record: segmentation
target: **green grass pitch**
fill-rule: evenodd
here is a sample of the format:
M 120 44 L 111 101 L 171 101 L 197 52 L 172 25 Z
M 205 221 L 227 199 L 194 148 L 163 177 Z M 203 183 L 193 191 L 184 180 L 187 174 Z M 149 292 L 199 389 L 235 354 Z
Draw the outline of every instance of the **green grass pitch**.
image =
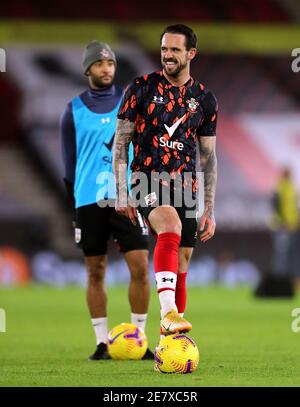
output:
M 248 289 L 226 289 L 221 287 L 189 288 L 186 317 L 192 322 L 193 326 L 190 336 L 197 342 L 201 357 L 197 372 L 186 375 L 166 375 L 153 372 L 153 361 L 113 361 L 89 362 L 85 359 L 95 348 L 95 341 L 85 302 L 85 294 L 83 289 L 73 287 L 62 289 L 38 286 L 16 289 L 0 289 L 0 308 L 6 309 L 7 333 L 0 333 L 0 386 L 97 386 L 101 387 L 130 386 L 177 386 L 181 387 L 220 386 L 300 386 L 300 333 L 293 333 L 291 329 L 292 318 L 291 313 L 294 308 L 300 307 L 300 296 L 290 300 L 256 300 Z M 108 289 L 109 307 L 109 328 L 121 322 L 130 322 L 126 286 Z M 146 333 L 153 350 L 159 338 L 159 310 L 157 294 L 153 290 Z

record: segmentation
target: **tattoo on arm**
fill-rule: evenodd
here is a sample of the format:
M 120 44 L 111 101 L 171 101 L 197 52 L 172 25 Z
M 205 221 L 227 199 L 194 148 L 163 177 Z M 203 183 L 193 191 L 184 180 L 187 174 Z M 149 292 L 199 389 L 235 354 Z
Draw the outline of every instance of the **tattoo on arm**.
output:
M 216 137 L 201 136 L 199 139 L 200 155 L 200 163 L 201 169 L 204 173 L 204 203 L 205 207 L 204 211 L 209 217 L 214 218 L 214 211 L 215 195 L 217 179 L 217 168 L 216 145 Z
M 116 188 L 117 198 L 127 207 L 127 177 L 128 155 L 129 145 L 135 131 L 135 123 L 131 122 L 127 120 L 119 120 L 118 118 L 114 143 L 113 156 L 113 165 L 116 183 Z

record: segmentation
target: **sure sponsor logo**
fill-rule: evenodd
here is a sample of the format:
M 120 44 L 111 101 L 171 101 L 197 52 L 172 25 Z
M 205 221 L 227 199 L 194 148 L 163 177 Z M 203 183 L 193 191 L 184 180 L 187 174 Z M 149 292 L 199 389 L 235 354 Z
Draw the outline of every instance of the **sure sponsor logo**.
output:
M 182 151 L 184 147 L 183 143 L 178 141 L 167 140 L 163 135 L 159 140 L 160 140 L 160 146 L 163 147 L 168 147 L 172 149 L 176 149 L 177 150 Z
M 184 115 L 179 119 L 171 126 L 170 127 L 165 124 L 164 125 L 164 126 L 166 129 L 170 137 L 172 137 L 174 133 L 182 121 L 185 117 L 185 115 Z

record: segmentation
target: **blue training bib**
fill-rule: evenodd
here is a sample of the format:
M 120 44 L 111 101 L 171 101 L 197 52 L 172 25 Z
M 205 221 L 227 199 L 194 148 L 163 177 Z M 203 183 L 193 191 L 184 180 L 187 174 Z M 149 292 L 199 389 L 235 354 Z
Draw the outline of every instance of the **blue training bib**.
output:
M 72 100 L 72 107 L 76 138 L 76 163 L 74 193 L 76 208 L 98 202 L 100 200 L 116 198 L 115 183 L 112 165 L 112 151 L 118 111 L 121 100 L 114 109 L 110 112 L 102 114 L 95 113 L 88 109 L 79 96 Z M 131 143 L 129 151 L 129 165 L 132 160 L 133 154 L 133 148 Z

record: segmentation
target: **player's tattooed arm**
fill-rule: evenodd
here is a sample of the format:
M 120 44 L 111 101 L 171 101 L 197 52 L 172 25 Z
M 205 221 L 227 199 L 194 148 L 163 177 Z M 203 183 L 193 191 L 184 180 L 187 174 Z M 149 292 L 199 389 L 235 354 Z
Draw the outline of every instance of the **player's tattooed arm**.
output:
M 216 144 L 216 137 L 208 137 L 202 136 L 199 138 L 200 158 L 200 162 L 201 170 L 204 174 L 204 212 L 200 220 L 200 230 L 204 230 L 200 237 L 202 241 L 206 241 L 214 235 L 215 229 L 214 207 L 215 201 L 215 195 L 217 179 L 217 167 Z
M 217 179 L 217 168 L 216 145 L 216 137 L 206 137 L 202 136 L 199 143 L 200 149 L 200 163 L 201 169 L 204 173 L 205 210 L 210 216 L 213 216 L 214 209 L 215 195 Z
M 136 213 L 135 208 L 131 207 L 128 211 L 128 202 L 127 179 L 128 155 L 129 145 L 131 141 L 135 131 L 135 123 L 131 122 L 127 120 L 122 120 L 118 119 L 114 143 L 113 156 L 113 165 L 116 183 L 116 193 L 117 197 L 116 202 L 116 209 L 119 214 L 129 217 L 135 224 Z

